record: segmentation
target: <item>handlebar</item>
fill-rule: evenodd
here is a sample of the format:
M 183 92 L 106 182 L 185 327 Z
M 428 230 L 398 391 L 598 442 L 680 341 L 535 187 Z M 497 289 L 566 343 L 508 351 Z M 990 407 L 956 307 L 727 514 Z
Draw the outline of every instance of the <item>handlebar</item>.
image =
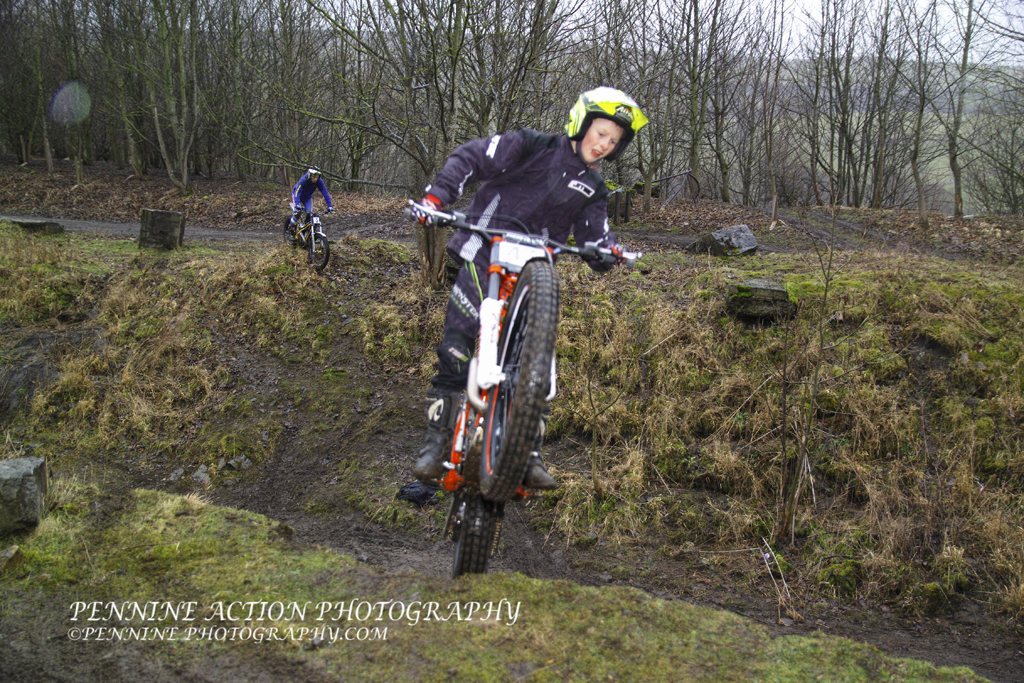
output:
M 490 238 L 495 235 L 500 235 L 506 238 L 550 247 L 555 255 L 562 253 L 570 253 L 589 261 L 599 261 L 606 264 L 624 263 L 631 266 L 643 256 L 643 252 L 629 252 L 624 250 L 618 255 L 609 247 L 600 246 L 598 242 L 587 242 L 581 247 L 566 245 L 551 239 L 530 235 L 524 225 L 514 218 L 508 217 L 492 216 L 492 219 L 499 218 L 516 223 L 523 228 L 520 231 L 482 228 L 468 221 L 466 214 L 456 211 L 439 211 L 429 206 L 409 200 L 409 205 L 403 211 L 403 215 L 409 220 L 427 225 L 450 226 L 456 228 L 469 230 Z

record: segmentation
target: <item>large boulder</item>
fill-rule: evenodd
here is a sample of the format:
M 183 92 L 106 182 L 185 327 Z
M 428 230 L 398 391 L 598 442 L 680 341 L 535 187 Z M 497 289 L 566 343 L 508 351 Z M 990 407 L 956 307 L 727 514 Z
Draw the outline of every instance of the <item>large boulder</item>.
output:
M 147 209 L 143 209 L 141 213 L 141 224 L 139 240 L 139 247 L 172 250 L 180 249 L 183 244 L 185 217 L 181 212 Z
M 797 304 L 790 300 L 788 292 L 782 283 L 766 279 L 752 279 L 740 283 L 731 287 L 726 304 L 727 311 L 739 317 L 775 320 L 788 319 L 796 313 Z
M 47 467 L 44 457 L 29 457 L 0 461 L 0 536 L 9 533 L 38 525 L 45 513 L 44 497 L 47 489 Z
M 724 228 L 703 236 L 688 246 L 687 250 L 696 254 L 709 254 L 713 256 L 726 256 L 751 255 L 756 252 L 758 245 L 757 240 L 747 225 L 742 224 Z

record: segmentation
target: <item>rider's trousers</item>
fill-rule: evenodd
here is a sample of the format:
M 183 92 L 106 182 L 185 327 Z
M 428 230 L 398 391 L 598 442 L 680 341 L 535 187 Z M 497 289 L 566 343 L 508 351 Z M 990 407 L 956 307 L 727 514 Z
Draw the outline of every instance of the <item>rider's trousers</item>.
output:
M 488 263 L 478 254 L 474 261 L 464 261 L 459 271 L 448 300 L 443 338 L 437 349 L 438 361 L 436 374 L 432 381 L 432 387 L 446 391 L 462 391 L 466 388 L 469 362 L 475 351 L 479 327 L 479 311 L 481 302 L 485 294 Z M 449 253 L 449 258 L 458 258 L 456 254 Z

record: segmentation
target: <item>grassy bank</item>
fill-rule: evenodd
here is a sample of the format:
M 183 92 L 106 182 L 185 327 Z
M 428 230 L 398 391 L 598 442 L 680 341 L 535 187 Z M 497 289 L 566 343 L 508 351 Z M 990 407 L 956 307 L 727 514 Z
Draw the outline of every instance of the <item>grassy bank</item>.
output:
M 687 549 L 761 548 L 744 557 L 745 571 L 756 572 L 762 552 L 773 556 L 773 567 L 780 575 L 797 575 L 821 594 L 872 598 L 918 615 L 953 612 L 967 591 L 984 597 L 992 610 L 1016 625 L 1024 614 L 1024 305 L 1021 266 L 990 265 L 900 253 L 867 252 L 775 254 L 736 259 L 715 259 L 667 251 L 647 255 L 640 270 L 595 276 L 581 263 L 561 262 L 563 302 L 558 342 L 560 394 L 554 404 L 548 439 L 568 439 L 583 446 L 586 456 L 556 471 L 564 487 L 544 501 L 550 509 L 544 524 L 582 546 L 600 539 L 633 551 L 633 560 L 652 548 L 674 557 Z M 723 305 L 732 287 L 750 278 L 772 278 L 782 283 L 798 306 L 796 316 L 779 322 L 740 320 L 726 313 Z M 783 481 L 795 460 L 802 474 L 800 501 L 785 533 L 780 533 Z M 433 332 L 408 319 L 405 333 L 414 338 Z M 404 287 L 412 298 L 419 285 L 411 278 Z
M 563 296 L 559 345 L 560 393 L 552 408 L 551 439 L 574 447 L 553 468 L 563 486 L 532 509 L 532 523 L 577 548 L 612 545 L 622 555 L 623 576 L 651 580 L 639 559 L 650 555 L 696 565 L 712 555 L 720 568 L 778 580 L 780 613 L 809 620 L 817 607 L 813 599 L 797 604 L 784 585 L 798 578 L 811 595 L 877 601 L 909 614 L 946 615 L 970 595 L 1012 630 L 1024 615 L 1024 456 L 1021 448 L 1024 380 L 1021 269 L 880 252 L 848 253 L 828 267 L 818 254 L 777 254 L 723 261 L 652 249 L 641 269 L 596 276 L 569 260 L 559 264 Z M 311 440 L 330 427 L 358 443 L 391 428 L 392 412 L 372 412 L 373 388 L 348 380 L 336 361 L 338 354 L 359 354 L 382 375 L 426 386 L 446 296 L 422 289 L 406 250 L 378 242 L 345 241 L 321 278 L 284 247 L 232 245 L 170 253 L 140 252 L 134 243 L 75 235 L 39 238 L 0 225 L 0 323 L 4 330 L 4 456 L 43 455 L 57 471 L 81 476 L 43 528 L 13 540 L 26 548 L 26 565 L 4 588 L 42 597 L 65 589 L 93 600 L 163 599 L 163 595 L 208 603 L 218 596 L 277 595 L 290 601 L 430 596 L 440 603 L 521 596 L 534 621 L 517 633 L 475 624 L 463 644 L 466 679 L 493 678 L 509 663 L 588 681 L 619 666 L 641 666 L 632 651 L 665 652 L 652 676 L 686 665 L 713 681 L 724 669 L 757 680 L 781 665 L 779 680 L 806 680 L 811 666 L 879 667 L 894 678 L 914 679 L 916 668 L 830 638 L 768 640 L 764 632 L 733 618 L 616 590 L 600 591 L 493 575 L 452 585 L 423 577 L 382 579 L 328 553 L 296 553 L 267 520 L 153 492 L 123 493 L 124 509 L 91 518 L 100 499 L 89 472 L 130 471 L 142 482 L 148 470 L 206 466 L 213 487 L 240 476 L 223 464 L 243 454 L 257 468 L 278 453 L 285 428 Z M 338 468 L 335 493 L 314 492 L 304 503 L 309 512 L 326 514 L 341 503 L 379 522 L 415 532 L 439 515 L 393 501 L 394 465 L 370 458 Z M 445 622 L 425 628 L 395 626 L 394 639 L 343 665 L 360 670 L 432 671 L 446 658 L 437 642 L 467 625 Z M 728 287 L 750 277 L 781 278 L 798 306 L 794 319 L 774 324 L 736 320 L 723 307 Z M 806 474 L 792 540 L 776 543 L 783 472 L 794 457 Z M 267 388 L 231 364 L 242 353 L 268 358 L 284 368 Z M 620 654 L 608 664 L 598 661 L 603 642 Z M 301 657 L 312 656 L 291 642 L 274 646 Z M 236 536 L 260 552 L 244 553 L 232 543 Z M 300 423 L 287 411 L 308 408 Z M 477 653 L 494 646 L 502 657 Z M 246 564 L 233 565 L 228 548 Z
M 36 530 L 7 540 L 19 542 L 25 559 L 0 584 L 4 599 L 0 617 L 14 620 L 38 641 L 65 637 L 85 648 L 116 641 L 159 643 L 159 658 L 179 669 L 229 653 L 244 659 L 252 651 L 347 680 L 490 681 L 519 680 L 679 680 L 740 681 L 875 680 L 980 681 L 969 671 L 886 657 L 872 647 L 822 635 L 771 639 L 766 629 L 727 612 L 656 599 L 633 589 L 596 589 L 528 579 L 520 575 L 493 574 L 448 581 L 430 577 L 388 574 L 325 550 L 300 550 L 291 546 L 289 530 L 258 515 L 207 505 L 200 499 L 137 489 L 116 497 L 94 485 L 61 478 L 51 491 L 51 513 Z

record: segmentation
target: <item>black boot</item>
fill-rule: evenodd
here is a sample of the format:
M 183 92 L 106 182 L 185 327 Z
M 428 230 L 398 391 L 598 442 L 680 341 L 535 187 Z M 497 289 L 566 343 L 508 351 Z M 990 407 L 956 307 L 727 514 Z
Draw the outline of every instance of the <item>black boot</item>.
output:
M 413 470 L 413 476 L 426 483 L 434 481 L 444 476 L 446 469 L 443 464 L 449 455 L 454 434 L 454 424 L 457 418 L 457 410 L 462 392 L 447 392 L 433 389 L 427 391 L 428 404 L 427 413 L 427 432 L 425 441 Z
M 538 430 L 528 462 L 523 483 L 528 488 L 544 490 L 551 490 L 558 487 L 556 480 L 549 474 L 541 456 L 541 451 L 546 431 L 546 425 L 550 415 L 550 405 L 545 405 Z

